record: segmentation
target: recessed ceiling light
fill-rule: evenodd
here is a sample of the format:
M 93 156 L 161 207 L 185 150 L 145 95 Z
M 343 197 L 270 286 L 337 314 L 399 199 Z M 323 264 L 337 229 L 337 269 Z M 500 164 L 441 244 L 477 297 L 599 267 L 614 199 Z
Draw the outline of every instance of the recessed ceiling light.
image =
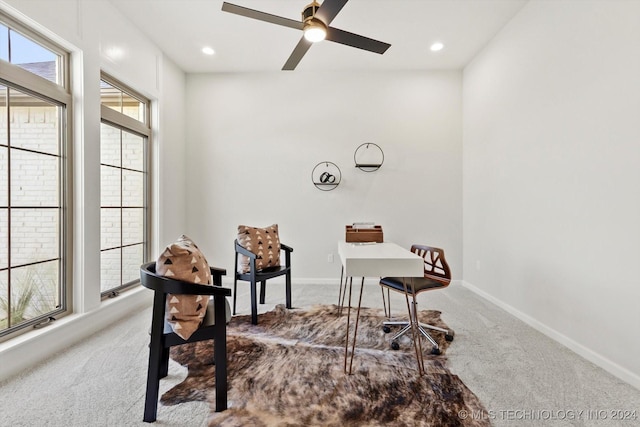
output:
M 215 52 L 213 48 L 206 46 L 202 48 L 202 53 L 206 54 L 207 55 L 214 55 Z
M 432 44 L 430 48 L 431 51 L 436 52 L 442 50 L 444 47 L 443 43 L 439 42 L 436 42 Z

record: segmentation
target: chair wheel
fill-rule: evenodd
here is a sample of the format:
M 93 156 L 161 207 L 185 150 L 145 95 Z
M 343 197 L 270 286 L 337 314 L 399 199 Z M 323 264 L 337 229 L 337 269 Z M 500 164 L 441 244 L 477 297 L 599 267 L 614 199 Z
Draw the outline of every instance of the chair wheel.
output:
M 431 351 L 431 354 L 434 355 L 440 355 L 441 353 L 438 347 L 433 347 Z
M 389 333 L 391 332 L 391 328 L 389 326 L 385 325 L 382 329 L 384 333 Z
M 394 350 L 399 350 L 400 347 L 397 341 L 392 341 L 391 344 L 391 348 Z
M 445 340 L 450 342 L 453 341 L 454 337 L 454 332 L 452 331 L 448 332 L 450 333 L 445 334 Z

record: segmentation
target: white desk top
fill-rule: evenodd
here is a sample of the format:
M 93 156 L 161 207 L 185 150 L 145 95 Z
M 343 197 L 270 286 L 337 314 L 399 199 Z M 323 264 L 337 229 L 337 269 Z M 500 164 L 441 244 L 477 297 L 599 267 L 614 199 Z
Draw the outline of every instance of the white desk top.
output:
M 338 244 L 338 251 L 345 273 L 346 277 L 382 277 L 386 276 L 403 277 L 424 277 L 424 259 L 408 250 L 394 243 L 389 242 L 370 244 L 348 243 L 341 240 Z

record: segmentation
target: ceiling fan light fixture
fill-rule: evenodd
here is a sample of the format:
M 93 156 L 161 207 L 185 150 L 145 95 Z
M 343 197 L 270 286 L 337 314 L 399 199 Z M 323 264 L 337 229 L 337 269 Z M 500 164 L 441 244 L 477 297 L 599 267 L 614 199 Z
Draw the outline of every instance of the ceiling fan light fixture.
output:
M 315 18 L 311 18 L 305 22 L 304 29 L 304 36 L 308 41 L 313 43 L 321 41 L 325 39 L 327 30 L 325 25 L 319 19 Z
M 320 5 L 316 0 L 314 0 L 306 6 L 302 12 L 302 20 L 304 24 L 303 29 L 304 36 L 306 40 L 313 43 L 321 41 L 326 38 L 327 28 L 324 22 L 315 17 L 315 15 Z

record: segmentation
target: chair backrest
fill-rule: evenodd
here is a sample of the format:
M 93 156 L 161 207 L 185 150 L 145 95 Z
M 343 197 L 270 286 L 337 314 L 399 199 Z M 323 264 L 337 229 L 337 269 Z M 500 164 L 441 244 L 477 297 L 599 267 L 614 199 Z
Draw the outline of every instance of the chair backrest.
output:
M 451 274 L 450 269 L 444 255 L 444 250 L 440 248 L 415 244 L 411 246 L 411 251 L 424 258 L 424 277 L 448 285 L 451 280 Z
M 141 284 L 145 287 L 152 290 L 163 293 L 177 294 L 206 295 L 212 295 L 231 296 L 231 290 L 227 288 L 222 287 L 222 275 L 226 274 L 224 269 L 211 268 L 212 280 L 214 286 L 191 283 L 173 279 L 158 275 L 155 268 L 155 262 L 149 262 L 141 266 Z

